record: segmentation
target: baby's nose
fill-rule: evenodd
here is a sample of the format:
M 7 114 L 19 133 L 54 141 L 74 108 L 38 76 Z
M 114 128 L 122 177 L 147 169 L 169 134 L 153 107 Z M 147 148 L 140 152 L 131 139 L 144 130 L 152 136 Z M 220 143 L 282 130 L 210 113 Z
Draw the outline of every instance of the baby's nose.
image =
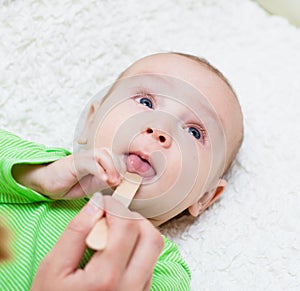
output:
M 145 130 L 145 134 L 150 135 L 162 145 L 163 147 L 167 148 L 172 144 L 172 140 L 171 136 L 170 136 L 164 132 L 160 130 L 156 129 L 154 129 L 149 127 Z

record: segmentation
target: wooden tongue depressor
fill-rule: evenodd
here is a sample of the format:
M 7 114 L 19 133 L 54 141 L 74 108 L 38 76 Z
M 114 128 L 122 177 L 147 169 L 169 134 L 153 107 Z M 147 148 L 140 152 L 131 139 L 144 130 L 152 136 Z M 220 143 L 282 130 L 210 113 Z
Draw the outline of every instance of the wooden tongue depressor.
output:
M 133 173 L 126 172 L 123 180 L 115 190 L 112 196 L 115 199 L 121 202 L 125 207 L 129 206 L 141 183 L 143 178 L 137 174 Z M 99 220 L 98 220 L 87 237 L 86 239 L 86 243 L 88 247 L 94 250 L 103 250 L 106 246 L 107 240 L 107 236 L 108 228 L 105 217 L 103 217 Z

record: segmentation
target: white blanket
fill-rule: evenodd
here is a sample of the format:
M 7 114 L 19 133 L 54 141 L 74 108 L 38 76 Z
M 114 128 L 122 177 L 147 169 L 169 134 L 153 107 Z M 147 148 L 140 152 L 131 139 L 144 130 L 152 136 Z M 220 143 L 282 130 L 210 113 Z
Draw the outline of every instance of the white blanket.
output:
M 121 0 L 113 1 L 79 0 L 75 1 L 61 0 L 17 0 L 13 1 L 0 1 L 0 101 L 0 127 L 32 140 L 52 146 L 60 146 L 72 149 L 72 142 L 78 116 L 90 97 L 114 80 L 121 71 L 135 60 L 145 55 L 157 52 L 182 51 L 205 57 L 220 69 L 229 79 L 236 90 L 243 108 L 245 123 L 245 140 L 232 171 L 228 175 L 229 185 L 219 201 L 196 220 L 186 217 L 180 218 L 165 225 L 162 231 L 177 243 L 192 272 L 192 290 L 300 290 L 300 181 L 299 177 L 300 111 L 300 30 L 290 24 L 283 18 L 267 14 L 257 3 L 249 0 L 181 0 L 149 1 Z

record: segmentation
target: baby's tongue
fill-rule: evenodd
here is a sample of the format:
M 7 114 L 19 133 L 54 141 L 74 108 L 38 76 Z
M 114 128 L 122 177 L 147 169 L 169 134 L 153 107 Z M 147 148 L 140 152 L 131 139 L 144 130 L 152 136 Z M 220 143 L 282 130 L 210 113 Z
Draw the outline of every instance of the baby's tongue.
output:
M 144 177 L 153 177 L 155 174 L 155 172 L 151 165 L 146 161 L 145 161 L 139 156 L 135 154 L 129 154 L 126 160 L 126 162 L 127 170 L 130 172 L 134 172 Z

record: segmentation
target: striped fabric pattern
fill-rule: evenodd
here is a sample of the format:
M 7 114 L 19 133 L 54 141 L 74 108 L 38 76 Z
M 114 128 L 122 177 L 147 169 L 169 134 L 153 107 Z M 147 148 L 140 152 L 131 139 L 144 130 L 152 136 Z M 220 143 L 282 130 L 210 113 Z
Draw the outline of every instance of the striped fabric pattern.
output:
M 0 130 L 0 223 L 9 228 L 12 236 L 11 244 L 12 260 L 0 264 L 0 291 L 23 290 L 29 290 L 39 264 L 45 255 L 50 251 L 69 222 L 87 202 L 86 198 L 75 200 L 52 200 L 30 189 L 18 184 L 13 178 L 11 172 L 13 165 L 21 163 L 34 164 L 40 164 L 54 161 L 70 154 L 67 150 L 60 148 L 47 148 L 43 145 L 24 140 L 4 130 Z M 153 276 L 151 290 L 156 291 L 190 290 L 190 271 L 181 256 L 176 245 L 164 237 L 165 244 L 164 249 L 156 265 Z M 93 253 L 87 249 L 79 267 L 84 267 Z

